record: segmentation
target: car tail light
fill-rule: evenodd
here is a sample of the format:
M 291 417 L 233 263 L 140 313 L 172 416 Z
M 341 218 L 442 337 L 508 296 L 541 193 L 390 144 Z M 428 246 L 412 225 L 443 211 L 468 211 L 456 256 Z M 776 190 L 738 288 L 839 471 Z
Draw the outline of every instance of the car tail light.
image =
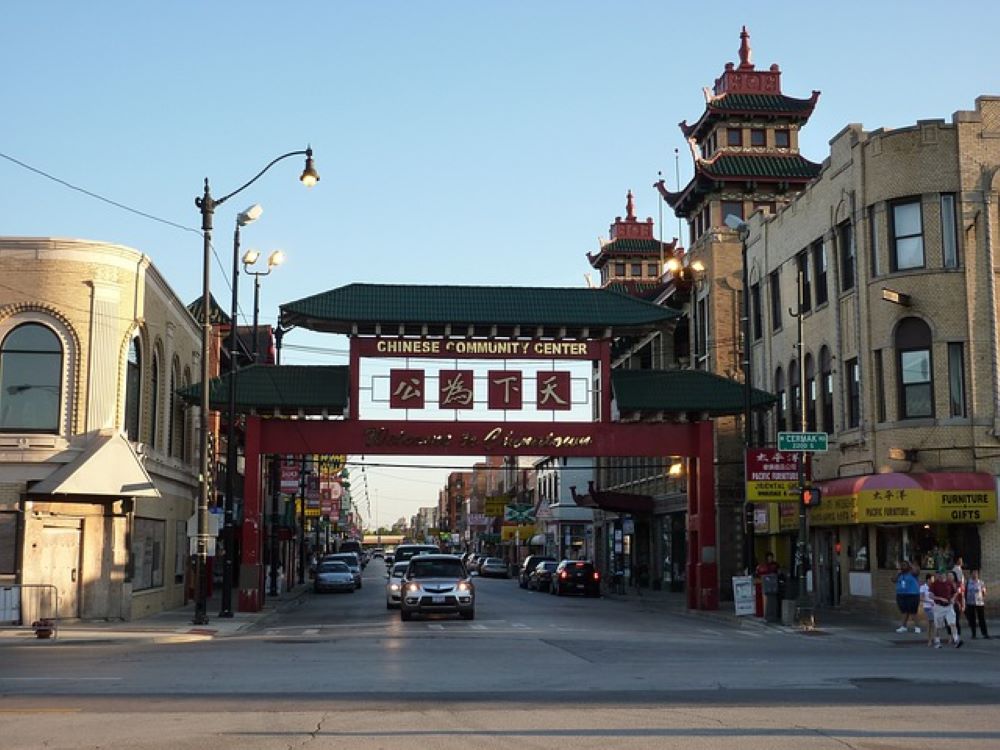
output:
M 567 578 L 567 572 L 564 570 L 560 572 L 559 576 L 562 580 L 563 579 Z
M 600 576 L 599 572 L 595 570 L 593 576 L 595 581 L 600 580 Z

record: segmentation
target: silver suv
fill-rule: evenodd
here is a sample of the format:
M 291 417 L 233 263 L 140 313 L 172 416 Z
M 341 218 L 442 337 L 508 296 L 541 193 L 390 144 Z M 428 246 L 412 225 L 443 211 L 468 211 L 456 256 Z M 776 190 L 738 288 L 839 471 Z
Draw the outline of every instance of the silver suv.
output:
M 463 562 L 458 556 L 441 554 L 423 554 L 411 558 L 404 576 L 400 603 L 401 619 L 408 622 L 414 614 L 430 614 L 435 613 L 458 614 L 465 620 L 474 620 L 475 591 Z

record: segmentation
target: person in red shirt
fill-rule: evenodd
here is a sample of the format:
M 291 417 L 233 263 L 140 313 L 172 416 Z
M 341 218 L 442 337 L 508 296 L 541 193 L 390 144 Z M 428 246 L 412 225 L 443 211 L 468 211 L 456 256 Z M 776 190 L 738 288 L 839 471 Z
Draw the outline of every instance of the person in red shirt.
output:
M 765 560 L 757 565 L 755 572 L 757 576 L 762 576 L 770 574 L 777 574 L 779 571 L 779 567 L 772 552 L 767 552 L 765 555 Z
M 946 571 L 938 570 L 934 579 L 929 586 L 929 590 L 934 602 L 934 618 L 936 633 L 940 633 L 947 626 L 948 631 L 951 635 L 956 649 L 963 645 L 957 629 L 957 621 L 954 607 L 959 591 Z M 934 641 L 934 648 L 941 648 L 940 638 L 935 636 Z

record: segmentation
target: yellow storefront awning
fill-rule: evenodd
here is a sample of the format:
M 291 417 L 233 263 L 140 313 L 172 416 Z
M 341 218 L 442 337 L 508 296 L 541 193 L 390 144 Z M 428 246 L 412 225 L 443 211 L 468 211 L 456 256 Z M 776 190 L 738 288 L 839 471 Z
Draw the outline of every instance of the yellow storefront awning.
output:
M 809 521 L 812 526 L 850 524 L 971 523 L 995 522 L 997 518 L 996 478 L 992 474 L 973 472 L 896 473 L 892 472 L 843 478 L 817 483 L 822 492 L 822 504 L 809 512 Z
M 118 497 L 152 497 L 157 498 L 161 496 L 137 454 L 125 437 L 117 432 L 99 432 L 85 447 L 77 457 L 31 487 L 27 493 L 34 496 L 59 496 L 64 495 Z

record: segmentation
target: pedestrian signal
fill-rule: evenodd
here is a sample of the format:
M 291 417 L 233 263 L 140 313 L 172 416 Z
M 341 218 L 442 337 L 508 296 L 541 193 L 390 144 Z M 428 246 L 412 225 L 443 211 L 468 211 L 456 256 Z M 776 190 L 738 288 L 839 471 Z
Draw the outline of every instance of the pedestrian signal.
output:
M 801 499 L 802 505 L 808 508 L 819 506 L 821 501 L 821 493 L 820 489 L 813 487 L 804 487 L 801 491 Z

